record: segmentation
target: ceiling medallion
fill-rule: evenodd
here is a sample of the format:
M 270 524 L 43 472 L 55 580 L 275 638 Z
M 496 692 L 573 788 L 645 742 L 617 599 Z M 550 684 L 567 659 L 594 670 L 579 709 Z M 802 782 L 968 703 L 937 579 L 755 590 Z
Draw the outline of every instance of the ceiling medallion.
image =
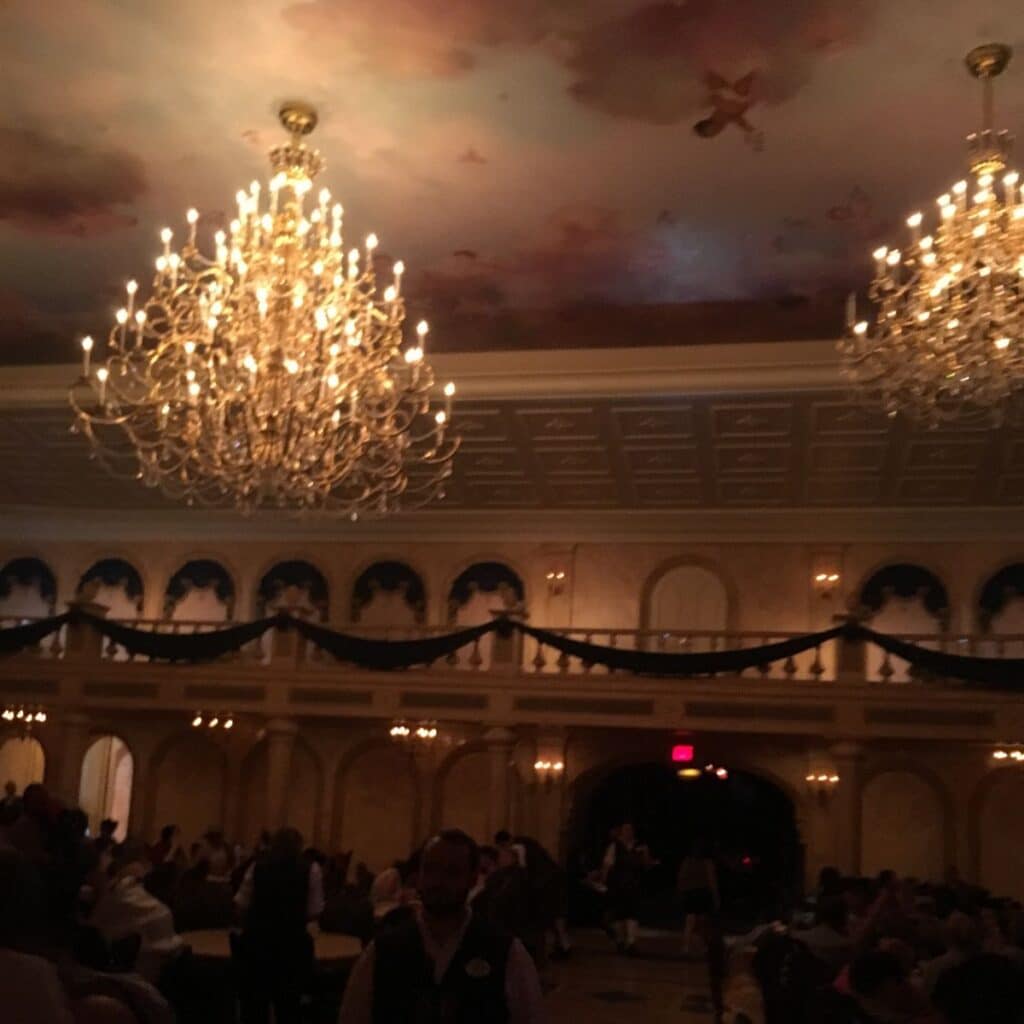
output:
M 323 159 L 302 141 L 318 122 L 314 108 L 298 102 L 284 105 L 279 116 L 291 139 L 270 152 L 273 174 L 265 190 L 256 182 L 237 194 L 238 213 L 227 231 L 215 231 L 212 256 L 203 255 L 197 243 L 198 212 L 189 209 L 187 235 L 179 253 L 171 249 L 172 231 L 165 227 L 149 298 L 143 298 L 135 281 L 128 281 L 126 306 L 118 311 L 104 352 L 95 351 L 92 338 L 82 338 L 82 376 L 70 392 L 76 428 L 90 440 L 94 455 L 111 473 L 136 479 L 190 505 L 233 506 L 247 514 L 263 507 L 374 517 L 421 506 L 442 495 L 459 439 L 449 434 L 454 384 L 438 390 L 424 352 L 428 325 L 421 320 L 411 340 L 404 338 L 403 264 L 394 263 L 392 283 L 380 287 L 376 235 L 346 253 L 342 232 L 343 210 L 325 187 L 306 204 Z
M 1024 383 L 1024 199 L 1017 172 L 1005 169 L 1011 137 L 992 128 L 993 79 L 1005 69 L 1012 55 L 1009 47 L 992 43 L 972 50 L 965 60 L 970 73 L 983 83 L 982 130 L 967 137 L 972 181 L 961 180 L 938 199 L 939 221 L 930 233 L 920 211 L 907 218 L 911 238 L 905 251 L 881 247 L 874 252 L 875 274 L 869 290 L 874 323 L 858 318 L 853 295 L 847 306 L 847 332 L 839 344 L 844 373 L 855 385 L 881 400 L 890 417 L 900 413 L 930 428 L 972 412 L 998 424 Z

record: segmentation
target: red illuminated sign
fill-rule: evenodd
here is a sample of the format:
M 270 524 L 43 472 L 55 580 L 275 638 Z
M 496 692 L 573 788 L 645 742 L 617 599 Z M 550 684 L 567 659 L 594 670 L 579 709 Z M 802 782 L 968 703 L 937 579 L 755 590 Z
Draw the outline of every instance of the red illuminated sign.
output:
M 690 744 L 678 744 L 672 747 L 671 758 L 674 763 L 685 763 L 692 762 L 694 758 L 694 747 Z

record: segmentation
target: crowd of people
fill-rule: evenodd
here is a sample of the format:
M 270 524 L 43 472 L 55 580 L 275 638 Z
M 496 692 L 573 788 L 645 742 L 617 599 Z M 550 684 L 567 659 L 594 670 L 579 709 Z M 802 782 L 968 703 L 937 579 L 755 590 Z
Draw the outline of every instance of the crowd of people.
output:
M 748 973 L 734 972 L 737 991 L 742 991 L 744 978 L 753 981 L 752 1004 L 737 997 L 733 1021 L 762 1019 L 768 1024 L 1010 1024 L 1024 1020 L 1024 915 L 1016 901 L 994 898 L 982 889 L 965 883 L 952 868 L 941 883 L 925 883 L 884 871 L 874 878 L 844 878 L 833 867 L 822 870 L 816 891 L 788 928 L 777 922 L 757 930 L 734 945 L 749 953 Z
M 570 956 L 565 871 L 535 838 L 500 832 L 485 846 L 459 830 L 444 830 L 377 876 L 346 854 L 329 855 L 306 846 L 294 828 L 261 834 L 248 849 L 231 843 L 215 828 L 186 845 L 177 826 L 166 825 L 152 843 L 119 836 L 118 822 L 104 821 L 92 836 L 84 812 L 58 803 L 38 784 L 19 795 L 9 786 L 0 802 L 0 1007 L 3 1019 L 25 1024 L 162 1024 L 240 1020 L 242 1024 L 316 1022 L 372 1024 L 383 1021 L 537 1024 L 553 960 Z M 885 872 L 873 879 L 841 877 L 834 869 L 823 870 L 817 888 L 789 920 L 760 925 L 747 935 L 724 939 L 715 856 L 699 841 L 678 865 L 677 892 L 682 952 L 706 959 L 714 1020 L 738 1024 L 1008 1024 L 1024 1020 L 1024 916 L 1018 903 L 992 898 L 951 871 L 941 884 L 926 884 Z M 636 956 L 641 894 L 646 873 L 659 863 L 627 821 L 613 829 L 586 882 L 603 895 L 607 931 L 621 955 Z M 355 937 L 359 960 L 326 970 L 315 960 L 313 922 L 321 932 Z M 188 936 L 208 929 L 230 936 L 230 955 L 215 963 L 193 953 Z
M 525 1024 L 540 1020 L 542 984 L 550 959 L 569 955 L 564 873 L 536 839 L 500 832 L 484 847 L 459 830 L 445 830 L 376 877 L 348 854 L 329 855 L 305 846 L 294 828 L 261 835 L 249 849 L 232 844 L 215 828 L 187 845 L 175 824 L 166 825 L 150 845 L 131 836 L 117 841 L 118 822 L 104 821 L 92 836 L 83 811 L 62 806 L 40 785 L 30 785 L 20 797 L 9 789 L 0 807 L 0 1004 L 11 1019 L 28 1024 L 79 1021 L 115 1024 L 240 1020 L 245 1024 L 277 1023 L 337 1019 L 343 991 L 342 1022 L 450 1019 L 450 1004 L 478 1006 L 468 1020 L 505 1020 Z M 311 929 L 314 922 L 320 931 L 354 936 L 365 951 L 352 972 L 317 972 Z M 230 933 L 231 953 L 227 969 L 214 970 L 190 949 L 188 934 L 215 928 Z

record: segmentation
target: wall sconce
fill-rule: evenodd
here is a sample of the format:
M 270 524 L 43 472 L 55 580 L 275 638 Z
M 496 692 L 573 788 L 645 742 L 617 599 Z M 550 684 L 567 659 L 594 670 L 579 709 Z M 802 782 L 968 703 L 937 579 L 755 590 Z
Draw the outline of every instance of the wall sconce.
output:
M 220 728 L 226 730 L 231 730 L 234 726 L 234 718 L 230 713 L 224 714 L 197 712 L 191 722 L 192 727 L 197 729 L 205 726 L 207 729 L 215 729 Z
M 840 776 L 837 774 L 825 772 L 819 773 L 811 773 L 806 776 L 806 781 L 812 793 L 817 794 L 820 800 L 826 799 L 836 788 L 840 781 Z
M 563 761 L 551 761 L 543 759 L 538 759 L 533 766 L 535 775 L 537 779 L 541 784 L 546 785 L 553 783 L 554 780 L 562 777 L 565 767 Z
M 841 577 L 839 573 L 835 571 L 820 571 L 813 574 L 812 581 L 816 593 L 823 599 L 827 599 L 832 597 L 838 587 Z
M 396 742 L 413 743 L 425 745 L 431 745 L 437 738 L 439 734 L 437 723 L 433 721 L 422 721 L 415 723 L 409 723 L 402 720 L 393 722 L 389 730 L 389 737 Z
M 34 724 L 44 724 L 48 717 L 45 709 L 39 707 L 31 708 L 14 705 L 7 705 L 2 712 L 2 720 L 15 723 L 29 732 Z
M 565 569 L 550 569 L 546 575 L 548 590 L 550 596 L 560 596 L 564 591 L 568 575 Z
M 1020 763 L 1024 762 L 1024 749 L 1017 745 L 1003 748 L 998 748 L 992 752 L 992 758 L 997 761 L 1004 762 Z

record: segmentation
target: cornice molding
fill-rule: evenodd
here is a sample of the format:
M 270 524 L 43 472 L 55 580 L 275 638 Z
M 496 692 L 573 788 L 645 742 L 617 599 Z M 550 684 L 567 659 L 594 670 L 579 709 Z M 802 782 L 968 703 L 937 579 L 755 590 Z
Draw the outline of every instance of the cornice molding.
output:
M 728 542 L 741 543 L 806 543 L 961 542 L 967 540 L 1024 543 L 1024 519 L 1017 508 L 991 508 L 728 509 L 661 511 L 629 510 L 533 510 L 412 513 L 377 523 L 327 519 L 299 520 L 267 513 L 244 520 L 231 513 L 190 510 L 158 512 L 10 507 L 0 510 L 0 537 L 15 541 L 55 541 L 96 542 L 182 539 L 266 541 L 399 542 L 452 542 L 504 540 L 558 543 Z
M 603 349 L 568 349 L 438 354 L 430 355 L 438 379 L 454 379 L 461 399 L 512 398 L 670 396 L 716 392 L 789 392 L 843 388 L 834 341 L 796 341 L 790 342 Z M 65 406 L 68 389 L 81 371 L 77 364 L 0 367 L 0 408 Z

